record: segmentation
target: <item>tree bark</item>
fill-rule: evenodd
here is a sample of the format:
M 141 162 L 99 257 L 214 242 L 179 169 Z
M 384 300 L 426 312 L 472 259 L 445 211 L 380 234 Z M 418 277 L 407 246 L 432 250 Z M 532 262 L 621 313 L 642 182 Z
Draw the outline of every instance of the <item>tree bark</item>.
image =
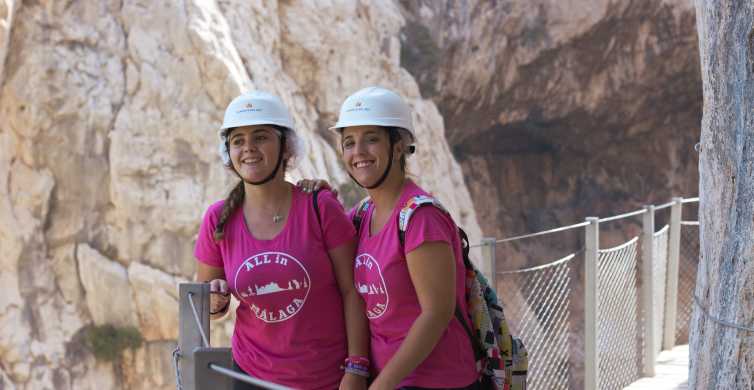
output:
M 754 389 L 754 332 L 720 324 L 712 318 L 754 329 L 754 37 L 754 0 L 696 0 L 697 20 L 704 99 L 699 169 L 700 175 L 700 261 L 695 292 L 702 307 L 695 305 L 691 321 L 689 389 Z

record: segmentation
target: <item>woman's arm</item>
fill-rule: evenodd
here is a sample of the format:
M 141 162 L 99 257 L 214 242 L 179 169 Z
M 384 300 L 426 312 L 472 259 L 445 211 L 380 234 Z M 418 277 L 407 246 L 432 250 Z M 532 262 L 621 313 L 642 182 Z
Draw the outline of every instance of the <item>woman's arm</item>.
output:
M 421 309 L 421 313 L 414 322 L 402 344 L 369 388 L 371 390 L 395 389 L 404 378 L 423 362 L 435 347 L 453 317 L 455 308 L 455 270 L 456 266 L 454 254 L 449 244 L 445 242 L 425 242 L 406 255 L 409 273 L 416 292 Z
M 230 298 L 223 268 L 210 266 L 200 261 L 197 261 L 198 266 L 197 273 L 197 282 L 210 282 L 210 318 L 214 320 L 222 318 L 227 314 L 230 303 Z
M 365 313 L 364 303 L 362 298 L 355 289 L 354 284 L 353 272 L 354 268 L 353 263 L 355 256 L 355 242 L 352 240 L 333 249 L 328 252 L 332 262 L 335 275 L 343 300 L 348 347 L 348 356 L 357 356 L 368 357 L 368 323 Z M 346 372 L 340 389 L 357 387 L 366 388 L 366 379 Z

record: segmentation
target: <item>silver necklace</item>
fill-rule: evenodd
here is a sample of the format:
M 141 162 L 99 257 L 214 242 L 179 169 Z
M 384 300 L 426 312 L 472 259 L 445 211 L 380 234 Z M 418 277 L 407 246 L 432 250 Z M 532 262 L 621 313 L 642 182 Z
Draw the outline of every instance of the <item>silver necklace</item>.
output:
M 272 219 L 273 223 L 278 223 L 282 221 L 283 220 L 283 216 L 281 211 L 284 205 L 285 204 L 281 204 L 278 208 Z

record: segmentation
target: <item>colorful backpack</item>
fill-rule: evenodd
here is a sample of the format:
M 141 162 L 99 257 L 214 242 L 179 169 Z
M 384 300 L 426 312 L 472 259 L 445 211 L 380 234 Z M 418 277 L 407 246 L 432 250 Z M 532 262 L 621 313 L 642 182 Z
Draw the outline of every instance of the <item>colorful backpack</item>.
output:
M 481 272 L 474 266 L 469 257 L 469 242 L 466 234 L 459 226 L 458 231 L 461 239 L 464 264 L 466 269 L 466 296 L 469 313 L 465 315 L 456 307 L 455 316 L 465 330 L 470 339 L 481 375 L 481 381 L 484 389 L 505 390 L 525 390 L 528 370 L 528 354 L 521 339 L 511 335 L 496 293 Z M 436 199 L 422 194 L 409 199 L 401 210 L 398 218 L 400 243 L 404 244 L 406 231 L 411 216 L 419 207 L 431 205 L 449 214 L 443 206 Z M 360 202 L 353 216 L 353 222 L 358 233 L 364 216 L 371 204 L 371 199 L 367 197 Z M 471 318 L 472 328 L 468 324 L 468 318 Z

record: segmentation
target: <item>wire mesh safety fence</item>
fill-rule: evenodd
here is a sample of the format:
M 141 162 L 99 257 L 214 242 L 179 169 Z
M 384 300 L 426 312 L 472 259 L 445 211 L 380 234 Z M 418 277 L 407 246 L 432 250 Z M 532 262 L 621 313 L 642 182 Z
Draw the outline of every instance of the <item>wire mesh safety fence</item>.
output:
M 639 368 L 640 353 L 637 341 L 639 337 L 638 319 L 637 258 L 638 237 L 616 247 L 599 250 L 597 264 L 597 338 L 599 382 L 597 386 L 600 390 L 621 389 L 640 378 Z
M 569 338 L 571 330 L 570 321 L 571 313 L 570 304 L 572 275 L 576 254 L 572 254 L 559 260 L 537 267 L 497 273 L 499 294 L 504 300 L 506 317 L 513 333 L 524 339 L 529 355 L 529 369 L 527 389 L 537 390 L 552 389 L 568 389 L 571 375 Z
M 688 314 L 679 314 L 679 320 L 675 320 L 676 308 L 668 303 L 668 297 L 676 297 L 677 283 L 673 276 L 677 271 L 677 254 L 680 249 L 680 213 L 682 204 L 697 201 L 674 198 L 672 202 L 606 218 L 588 218 L 586 223 L 499 240 L 490 238 L 484 240 L 516 247 L 497 248 L 502 263 L 527 264 L 522 259 L 542 258 L 544 253 L 567 253 L 584 244 L 592 255 L 582 254 L 567 262 L 572 270 L 567 298 L 554 298 L 551 291 L 536 293 L 528 290 L 543 289 L 544 283 L 528 279 L 547 268 L 536 267 L 512 272 L 497 272 L 497 287 L 506 308 L 506 314 L 514 334 L 519 333 L 529 349 L 544 351 L 530 355 L 529 388 L 564 388 L 564 383 L 569 382 L 568 388 L 620 389 L 647 375 L 654 375 L 655 359 L 661 350 L 687 341 L 687 336 L 676 341 L 672 336 L 675 326 L 686 327 Z M 542 328 L 543 321 L 536 300 L 569 306 L 568 337 L 553 338 L 556 331 Z M 694 276 L 685 276 L 689 269 L 682 260 L 679 297 L 681 311 L 690 312 L 691 294 L 683 291 L 685 285 L 693 290 Z M 627 242 L 611 248 L 599 250 L 599 240 L 615 244 L 615 237 L 623 232 L 638 233 L 637 227 L 646 232 Z M 586 226 L 586 238 L 560 237 L 554 240 L 521 240 L 553 233 L 571 232 Z M 620 221 L 622 227 L 605 229 L 605 239 L 599 239 L 600 225 Z M 596 247 L 588 242 L 596 242 L 589 232 L 590 220 L 597 221 Z M 566 361 L 565 356 L 571 357 L 568 366 L 558 367 L 550 361 Z M 658 219 L 667 224 L 655 232 L 655 215 Z M 564 345 L 568 352 L 560 355 L 550 352 Z M 594 289 L 593 298 L 589 298 L 591 272 Z M 547 375 L 549 382 L 536 377 L 538 371 Z M 591 260 L 595 265 L 594 271 L 586 271 Z M 684 226 L 684 242 L 686 246 L 688 226 Z M 588 307 L 595 307 L 597 314 L 589 314 Z M 649 255 L 651 260 L 644 263 L 644 255 Z M 531 368 L 540 364 L 545 368 Z M 588 361 L 596 362 L 589 368 Z M 646 328 L 651 318 L 651 328 Z M 636 220 L 640 215 L 642 222 Z
M 655 341 L 655 357 L 662 350 L 663 324 L 663 319 L 665 311 L 666 277 L 667 278 L 668 241 L 669 225 L 666 225 L 654 234 L 653 246 L 654 244 L 652 267 L 653 287 L 652 308 L 654 315 L 653 332 Z
M 495 247 L 499 246 L 500 265 L 512 263 L 525 266 L 531 259 L 556 257 L 561 253 L 574 253 L 556 261 L 539 266 L 508 271 L 490 272 L 502 302 L 512 333 L 522 338 L 529 352 L 529 371 L 527 388 L 533 390 L 583 388 L 589 377 L 584 362 L 590 361 L 588 352 L 596 349 L 594 381 L 598 389 L 621 389 L 647 374 L 645 366 L 652 356 L 645 356 L 648 337 L 654 348 L 654 356 L 662 349 L 663 327 L 666 308 L 672 313 L 675 309 L 666 302 L 666 290 L 676 290 L 669 281 L 672 272 L 668 265 L 668 257 L 678 258 L 677 317 L 675 324 L 675 345 L 688 343 L 688 325 L 693 306 L 693 294 L 699 257 L 698 224 L 694 217 L 684 215 L 680 230 L 680 246 L 678 230 L 669 232 L 680 223 L 674 222 L 651 234 L 637 237 L 616 247 L 598 250 L 600 242 L 590 251 L 596 271 L 596 296 L 593 305 L 585 304 L 584 297 L 587 290 L 584 273 L 587 257 L 581 245 L 589 245 L 580 228 L 587 226 L 588 222 L 502 240 L 490 238 L 474 247 L 490 248 L 482 258 L 489 257 L 488 270 L 495 270 Z M 650 272 L 639 266 L 647 247 L 641 250 L 644 240 L 651 240 L 651 278 L 652 283 L 651 311 L 653 319 L 652 333 L 644 334 L 646 296 L 640 298 L 645 283 L 642 272 Z M 656 212 L 652 205 L 645 209 L 598 220 L 599 224 Z M 596 307 L 596 315 L 592 315 L 595 330 L 584 332 L 586 307 Z M 192 298 L 181 319 L 199 323 Z M 199 331 L 193 336 L 192 345 L 209 344 L 200 326 Z M 658 206 L 657 210 L 673 207 L 674 212 L 680 210 L 681 197 L 672 202 Z M 558 240 L 521 240 L 553 233 L 561 234 Z M 667 334 L 672 334 L 673 321 L 669 319 Z M 683 199 L 683 204 L 697 202 L 697 199 Z M 586 340 L 595 340 L 590 348 L 586 347 Z M 220 372 L 223 367 L 217 366 L 211 369 Z M 176 362 L 181 354 L 177 348 Z
M 676 344 L 687 344 L 689 339 L 689 324 L 693 308 L 693 297 L 699 259 L 699 225 L 687 225 L 681 225 L 679 268 L 676 333 Z
M 545 285 L 538 280 L 527 280 L 547 268 L 536 267 L 512 272 L 496 273 L 498 291 L 506 307 L 507 317 L 514 333 L 519 333 L 529 349 L 544 351 L 530 354 L 530 388 L 563 388 L 568 380 L 570 388 L 607 389 L 621 389 L 642 377 L 655 375 L 656 358 L 660 351 L 688 341 L 688 324 L 693 302 L 693 292 L 698 261 L 698 221 L 681 219 L 681 212 L 698 203 L 698 198 L 675 198 L 667 203 L 605 218 L 587 218 L 587 222 L 504 239 L 487 238 L 480 246 L 493 244 L 487 253 L 491 260 L 487 265 L 490 269 L 496 268 L 494 243 L 516 246 L 498 251 L 506 263 L 527 264 L 529 260 L 573 251 L 573 241 L 586 247 L 579 266 L 573 259 L 568 261 L 570 269 L 577 271 L 570 276 L 571 287 L 561 289 L 571 297 L 560 297 L 549 290 L 537 293 L 531 290 L 543 289 Z M 567 340 L 557 331 L 543 328 L 541 304 L 533 301 L 541 301 L 551 305 L 571 306 L 570 312 L 566 315 L 570 336 Z M 581 239 L 523 240 L 555 233 L 570 232 L 586 226 Z M 615 247 L 599 250 L 600 241 L 614 243 L 616 236 L 627 233 L 634 235 L 643 232 L 633 239 Z M 622 227 L 605 229 L 607 239 L 600 240 L 601 223 L 621 221 Z M 565 356 L 570 356 L 569 367 L 558 371 L 558 366 L 549 362 L 566 362 Z M 570 350 L 560 356 L 551 352 L 563 345 Z M 655 218 L 667 225 L 655 232 Z M 551 378 L 549 383 L 537 377 L 538 371 Z M 531 368 L 539 364 L 546 368 Z M 550 312 L 557 313 L 557 308 L 551 308 Z M 632 219 L 641 216 L 641 221 Z

